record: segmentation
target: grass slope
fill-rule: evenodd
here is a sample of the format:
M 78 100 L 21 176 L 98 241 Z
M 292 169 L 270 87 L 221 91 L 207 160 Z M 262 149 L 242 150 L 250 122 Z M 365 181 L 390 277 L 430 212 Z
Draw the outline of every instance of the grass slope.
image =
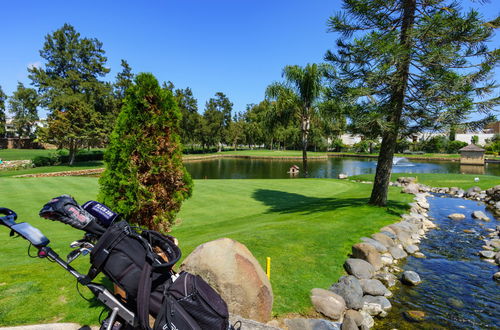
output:
M 467 189 L 474 186 L 478 186 L 483 189 L 487 189 L 500 184 L 500 176 L 484 175 L 454 174 L 426 173 L 413 174 L 405 173 L 393 173 L 391 176 L 391 181 L 395 181 L 399 177 L 416 177 L 420 183 L 434 187 L 458 187 L 463 189 Z M 352 180 L 369 181 L 374 181 L 374 174 L 367 174 L 365 175 L 359 175 L 348 177 Z M 475 182 L 475 178 L 479 178 L 479 182 Z
M 371 186 L 338 180 L 316 179 L 298 179 L 294 180 L 196 180 L 193 197 L 186 202 L 179 216 L 180 223 L 174 227 L 172 234 L 179 238 L 181 248 L 185 257 L 199 244 L 223 237 L 228 237 L 245 243 L 264 268 L 266 256 L 272 258 L 271 280 L 275 299 L 273 314 L 301 313 L 306 314 L 311 312 L 309 293 L 312 288 L 318 287 L 327 288 L 343 273 L 342 265 L 353 244 L 387 224 L 397 220 L 397 215 L 405 210 L 405 204 L 412 197 L 400 194 L 396 189 L 391 191 L 391 202 L 388 208 L 377 208 L 366 205 Z M 75 280 L 58 266 L 41 259 L 31 259 L 26 255 L 27 245 L 25 240 L 9 238 L 7 230 L 2 226 L 0 233 L 3 237 L 0 252 L 0 325 L 10 325 L 55 322 L 77 322 L 81 324 L 95 324 L 101 308 L 80 298 L 75 289 Z M 69 192 L 80 202 L 95 198 L 98 187 L 96 178 L 80 177 L 53 177 L 30 179 L 0 178 L 3 192 L 0 197 L 0 206 L 12 208 L 18 212 L 20 221 L 26 221 L 39 228 L 51 239 L 51 245 L 63 258 L 70 250 L 67 244 L 81 237 L 81 232 L 63 224 L 38 218 L 37 214 L 42 205 L 52 197 Z M 74 264 L 82 273 L 87 271 L 88 259 L 82 258 Z M 90 292 L 84 292 L 85 296 L 90 296 Z

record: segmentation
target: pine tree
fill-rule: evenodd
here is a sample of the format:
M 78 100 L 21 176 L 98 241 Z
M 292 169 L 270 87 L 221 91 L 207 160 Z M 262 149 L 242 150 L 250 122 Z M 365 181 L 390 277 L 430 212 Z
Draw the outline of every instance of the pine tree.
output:
M 205 133 L 208 135 L 204 138 L 208 141 L 208 145 L 219 147 L 217 148 L 219 153 L 222 149 L 222 144 L 227 142 L 227 133 L 231 120 L 231 113 L 233 105 L 224 93 L 220 92 L 216 92 L 215 98 L 211 98 L 206 104 L 205 111 L 203 115 L 206 125 Z
M 9 111 L 13 116 L 13 122 L 16 132 L 19 137 L 29 137 L 33 136 L 36 121 L 39 119 L 38 114 L 38 107 L 40 103 L 39 97 L 35 89 L 31 88 L 27 88 L 20 82 L 19 82 L 16 90 L 9 99 Z
M 128 88 L 125 100 L 105 156 L 106 169 L 99 181 L 100 185 L 99 200 L 124 215 L 127 220 L 156 230 L 167 231 L 174 222 L 183 200 L 191 196 L 192 188 L 192 180 L 182 163 L 181 145 L 178 132 L 181 115 L 171 92 L 161 88 L 154 76 L 148 73 L 140 73 L 135 79 L 135 83 Z
M 474 8 L 465 13 L 456 0 L 344 0 L 343 11 L 330 18 L 328 23 L 330 31 L 340 33 L 336 52 L 328 51 L 325 58 L 336 66 L 337 72 L 333 83 L 345 92 L 346 98 L 352 97 L 356 99 L 356 117 L 363 125 L 380 131 L 382 141 L 370 203 L 381 206 L 386 204 L 387 194 L 396 142 L 402 135 L 428 128 L 438 129 L 446 125 L 464 121 L 473 111 L 489 114 L 500 101 L 499 97 L 487 98 L 496 88 L 493 82 L 487 81 L 500 57 L 499 49 L 489 50 L 487 44 L 500 20 L 486 22 Z
M 5 130 L 6 121 L 5 110 L 5 102 L 7 98 L 7 95 L 5 94 L 0 85 L 0 137 L 2 137 L 4 136 L 6 131 Z

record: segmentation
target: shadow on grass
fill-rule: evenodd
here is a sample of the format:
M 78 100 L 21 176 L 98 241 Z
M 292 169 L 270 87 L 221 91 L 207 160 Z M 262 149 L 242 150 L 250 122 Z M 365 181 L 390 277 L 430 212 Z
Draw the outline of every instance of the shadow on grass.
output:
M 269 210 L 265 213 L 280 213 L 284 214 L 291 213 L 296 213 L 311 214 L 319 212 L 326 212 L 348 207 L 358 207 L 368 205 L 368 198 L 322 198 L 306 196 L 299 194 L 281 191 L 264 189 L 258 189 L 253 194 L 253 198 L 269 206 Z M 402 202 L 389 200 L 385 208 L 388 214 L 400 216 L 408 207 L 406 203 Z

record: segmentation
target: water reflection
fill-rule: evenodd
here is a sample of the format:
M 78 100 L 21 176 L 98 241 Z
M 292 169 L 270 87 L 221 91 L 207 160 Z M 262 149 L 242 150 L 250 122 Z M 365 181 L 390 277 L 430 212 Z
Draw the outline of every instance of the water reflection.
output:
M 219 158 L 210 160 L 188 162 L 184 163 L 194 179 L 259 179 L 282 178 L 290 178 L 288 172 L 293 164 L 302 168 L 302 160 L 271 159 L 273 160 L 253 159 L 241 159 Z M 315 178 L 337 178 L 339 173 L 344 173 L 348 175 L 369 174 L 374 174 L 376 167 L 376 160 L 372 159 L 348 158 L 331 158 L 323 160 L 309 160 L 309 176 Z M 484 166 L 467 166 L 467 169 L 460 165 L 458 161 L 411 161 L 407 162 L 399 162 L 393 168 L 393 173 L 408 173 L 412 174 L 425 173 L 457 173 L 500 175 L 500 164 L 487 164 Z M 299 175 L 293 177 L 302 177 L 302 171 Z M 479 173 L 476 171 L 483 171 Z

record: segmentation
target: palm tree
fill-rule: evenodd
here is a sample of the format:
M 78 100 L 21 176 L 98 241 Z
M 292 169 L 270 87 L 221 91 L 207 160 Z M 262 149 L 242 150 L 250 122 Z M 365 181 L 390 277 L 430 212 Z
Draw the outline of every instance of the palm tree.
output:
M 323 78 L 327 70 L 327 65 L 323 64 L 308 64 L 304 67 L 298 66 L 299 65 L 287 66 L 283 69 L 282 77 L 286 78 L 284 82 L 275 82 L 268 86 L 266 90 L 266 97 L 271 100 L 276 102 L 277 116 L 284 121 L 294 118 L 300 122 L 300 127 L 302 138 L 302 149 L 303 167 L 304 175 L 308 176 L 307 158 L 308 138 L 312 116 L 317 112 L 319 100 L 321 95 Z

